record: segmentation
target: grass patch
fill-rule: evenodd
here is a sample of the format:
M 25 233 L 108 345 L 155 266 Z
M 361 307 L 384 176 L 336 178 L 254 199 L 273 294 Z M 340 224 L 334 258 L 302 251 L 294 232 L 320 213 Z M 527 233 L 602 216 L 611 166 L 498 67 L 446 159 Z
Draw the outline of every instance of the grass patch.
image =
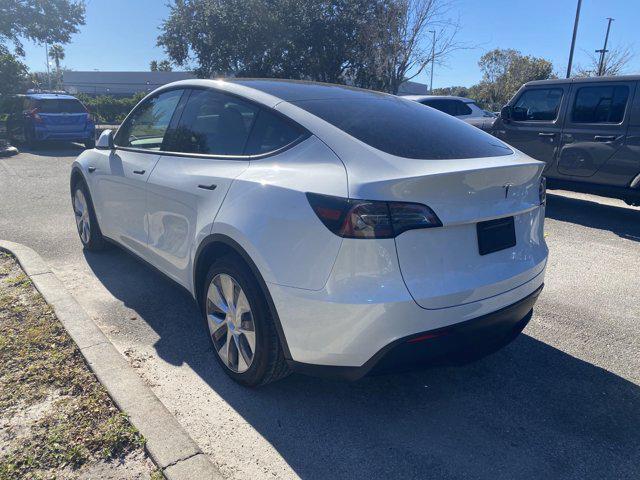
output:
M 123 457 L 144 445 L 144 439 L 115 406 L 86 364 L 77 348 L 53 313 L 12 258 L 5 254 L 0 255 L 0 414 L 5 424 L 10 425 L 0 438 L 0 479 L 33 478 L 60 478 L 49 474 L 64 468 L 76 469 L 88 463 Z

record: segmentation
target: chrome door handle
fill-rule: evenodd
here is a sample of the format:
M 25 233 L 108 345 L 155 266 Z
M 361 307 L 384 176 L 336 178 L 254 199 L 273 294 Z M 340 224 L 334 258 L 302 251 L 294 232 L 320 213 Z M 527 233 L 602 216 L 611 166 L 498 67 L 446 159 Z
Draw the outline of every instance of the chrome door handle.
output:
M 89 166 L 88 168 L 88 172 L 91 173 L 93 173 L 96 169 L 96 167 L 94 166 Z
M 594 137 L 594 141 L 599 142 L 610 142 L 615 140 L 616 138 L 617 137 L 613 135 L 609 136 L 605 136 L 597 135 L 595 136 Z
M 133 173 L 136 174 L 143 175 L 145 172 L 145 170 L 134 170 Z
M 209 185 L 198 185 L 198 188 L 209 190 L 215 190 L 217 187 L 217 185 L 213 184 Z
M 540 132 L 538 134 L 539 137 L 555 137 L 556 133 L 552 133 Z

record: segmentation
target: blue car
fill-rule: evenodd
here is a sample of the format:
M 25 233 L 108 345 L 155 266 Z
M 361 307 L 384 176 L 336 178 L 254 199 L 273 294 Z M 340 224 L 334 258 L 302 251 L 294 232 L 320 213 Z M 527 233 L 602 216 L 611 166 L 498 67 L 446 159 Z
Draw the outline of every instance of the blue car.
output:
M 45 93 L 19 95 L 9 99 L 9 116 L 7 122 L 7 135 L 10 141 L 20 141 L 33 148 L 41 141 L 60 141 L 79 142 L 84 144 L 86 148 L 93 148 L 95 144 L 95 125 L 87 108 L 75 97 L 67 94 Z

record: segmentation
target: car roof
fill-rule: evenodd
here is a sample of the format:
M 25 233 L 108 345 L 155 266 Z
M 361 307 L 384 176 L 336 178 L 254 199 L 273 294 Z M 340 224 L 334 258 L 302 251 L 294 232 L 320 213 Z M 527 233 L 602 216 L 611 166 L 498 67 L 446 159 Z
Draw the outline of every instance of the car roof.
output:
M 524 84 L 526 86 L 549 85 L 557 85 L 571 83 L 599 83 L 627 81 L 640 81 L 640 75 L 623 75 L 619 76 L 586 77 L 563 79 L 552 79 L 531 81 Z
M 179 87 L 187 88 L 192 87 L 210 87 L 249 97 L 272 106 L 281 102 L 294 102 L 308 100 L 359 98 L 398 98 L 393 95 L 349 86 L 301 80 L 275 79 L 231 78 L 220 78 L 218 79 L 196 79 L 182 80 L 165 85 L 156 91 Z
M 35 94 L 26 94 L 25 96 L 29 98 L 41 100 L 52 99 L 65 99 L 76 100 L 76 97 L 66 94 L 41 93 L 37 93 Z
M 470 103 L 471 102 L 475 103 L 475 100 L 466 97 L 445 95 L 403 95 L 402 98 L 417 101 L 421 101 L 434 99 L 438 99 L 457 100 L 462 101 L 466 103 Z
M 345 85 L 318 82 L 302 80 L 278 79 L 234 78 L 229 78 L 224 81 L 255 89 L 281 99 L 288 102 L 292 102 L 306 100 L 320 100 L 325 99 L 369 97 L 376 98 L 388 96 L 387 94 Z

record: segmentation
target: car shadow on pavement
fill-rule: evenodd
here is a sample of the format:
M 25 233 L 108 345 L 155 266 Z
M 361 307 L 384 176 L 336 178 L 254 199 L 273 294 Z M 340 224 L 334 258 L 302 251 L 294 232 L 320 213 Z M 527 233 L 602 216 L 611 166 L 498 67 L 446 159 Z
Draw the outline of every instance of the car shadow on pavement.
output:
M 555 194 L 547 193 L 546 217 L 556 220 L 578 224 L 592 228 L 608 230 L 625 239 L 640 241 L 640 210 L 636 209 L 603 204 L 583 199 L 572 198 Z
M 86 260 L 104 286 L 128 307 L 136 311 L 160 338 L 154 345 L 159 356 L 171 365 L 187 365 L 271 444 L 294 471 L 303 479 L 347 478 L 351 479 L 426 478 L 521 479 L 525 478 L 600 479 L 640 478 L 640 388 L 631 382 L 524 334 L 503 350 L 472 365 L 454 368 L 438 368 L 412 373 L 372 377 L 353 383 L 294 375 L 254 391 L 233 383 L 217 365 L 203 324 L 191 296 L 158 273 L 117 248 L 99 255 L 85 253 Z
M 85 150 L 84 146 L 79 144 L 68 142 L 42 142 L 35 147 L 29 147 L 23 144 L 18 144 L 17 147 L 21 153 L 27 153 L 34 156 L 59 157 L 77 156 Z

